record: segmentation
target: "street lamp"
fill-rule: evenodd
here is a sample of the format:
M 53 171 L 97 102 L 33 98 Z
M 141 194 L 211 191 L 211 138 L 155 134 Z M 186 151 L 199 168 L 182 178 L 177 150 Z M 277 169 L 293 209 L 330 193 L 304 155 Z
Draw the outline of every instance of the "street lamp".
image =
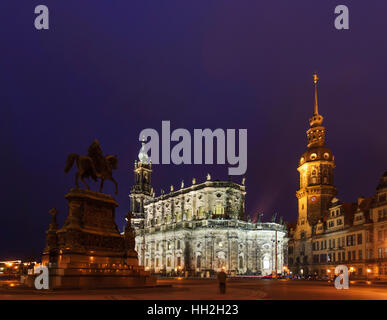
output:
M 367 270 L 367 282 L 369 278 L 369 273 L 370 273 L 373 271 L 369 268 L 367 268 L 366 272 Z

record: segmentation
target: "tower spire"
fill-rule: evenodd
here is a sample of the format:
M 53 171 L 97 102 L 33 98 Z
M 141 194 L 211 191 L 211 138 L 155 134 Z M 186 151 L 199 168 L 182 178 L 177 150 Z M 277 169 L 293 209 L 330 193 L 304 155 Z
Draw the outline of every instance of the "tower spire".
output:
M 318 115 L 318 107 L 317 90 L 317 83 L 319 79 L 317 73 L 314 73 L 313 77 L 314 79 L 314 91 L 315 89 L 314 95 L 315 99 L 314 106 L 314 115 Z

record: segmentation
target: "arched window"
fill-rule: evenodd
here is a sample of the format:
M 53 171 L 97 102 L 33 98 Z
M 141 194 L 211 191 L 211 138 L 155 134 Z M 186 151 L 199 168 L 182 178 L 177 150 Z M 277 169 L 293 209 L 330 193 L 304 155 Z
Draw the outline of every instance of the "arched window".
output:
M 224 209 L 222 205 L 220 204 L 222 203 L 217 203 L 215 207 L 215 214 L 218 215 L 224 214 Z
M 243 257 L 241 256 L 239 256 L 239 268 L 242 269 L 243 269 Z
M 198 216 L 199 218 L 203 218 L 204 216 L 204 207 L 202 206 L 200 206 L 198 212 Z
M 268 256 L 265 256 L 263 259 L 263 269 L 269 269 L 270 267 L 270 261 Z

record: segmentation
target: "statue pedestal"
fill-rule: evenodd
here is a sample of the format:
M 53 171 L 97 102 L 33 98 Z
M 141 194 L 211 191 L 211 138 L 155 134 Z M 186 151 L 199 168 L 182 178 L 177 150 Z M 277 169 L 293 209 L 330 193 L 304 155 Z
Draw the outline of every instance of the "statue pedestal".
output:
M 109 195 L 81 189 L 72 189 L 65 197 L 68 201 L 69 211 L 63 227 L 57 231 L 50 227 L 47 233 L 47 244 L 42 256 L 42 264 L 49 266 L 50 284 L 50 289 L 63 288 L 110 288 L 140 286 L 157 283 L 155 277 L 151 277 L 149 272 L 145 271 L 138 263 L 137 254 L 132 247 L 133 243 L 120 233 L 115 222 L 115 209 L 118 205 L 114 198 Z

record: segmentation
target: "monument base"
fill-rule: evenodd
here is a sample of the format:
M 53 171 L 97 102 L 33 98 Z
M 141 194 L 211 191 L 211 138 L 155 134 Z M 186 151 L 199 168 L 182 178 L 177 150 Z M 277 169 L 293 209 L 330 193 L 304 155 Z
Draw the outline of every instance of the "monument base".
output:
M 120 288 L 152 285 L 156 284 L 156 278 L 151 276 L 143 267 L 138 265 L 137 254 L 134 250 L 134 243 L 128 225 L 124 234 L 120 234 L 115 222 L 115 209 L 118 205 L 111 195 L 80 189 L 71 189 L 66 198 L 69 203 L 69 212 L 64 225 L 61 229 L 57 230 L 55 221 L 51 223 L 50 227 L 47 233 L 47 243 L 42 258 L 42 264 L 48 267 L 49 273 L 49 289 L 84 289 L 107 288 Z M 34 283 L 31 278 L 36 276 L 30 276 L 26 284 L 33 287 Z

